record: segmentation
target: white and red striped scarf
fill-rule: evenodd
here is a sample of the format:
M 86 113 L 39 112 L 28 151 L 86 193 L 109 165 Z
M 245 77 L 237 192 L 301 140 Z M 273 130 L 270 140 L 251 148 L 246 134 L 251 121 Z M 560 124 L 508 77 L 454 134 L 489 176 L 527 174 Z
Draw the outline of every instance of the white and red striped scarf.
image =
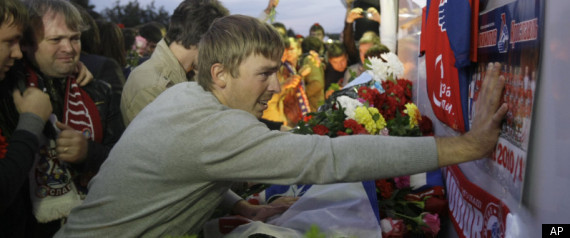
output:
M 56 138 L 45 136 L 39 140 L 41 144 L 40 151 L 36 156 L 33 168 L 30 173 L 30 193 L 34 215 L 39 222 L 47 222 L 63 218 L 67 216 L 73 208 L 81 203 L 82 197 L 78 191 L 77 186 L 74 182 L 75 173 L 71 169 L 70 165 L 57 159 L 56 144 Z M 80 88 L 74 77 L 70 77 L 65 81 L 67 82 L 64 101 L 62 122 L 76 130 L 81 132 L 89 139 L 98 142 L 102 142 L 103 132 L 99 113 L 95 104 L 86 92 Z M 28 78 L 28 85 L 34 85 L 34 79 L 37 86 L 38 84 L 38 76 L 34 75 Z M 54 128 L 58 131 L 55 125 L 56 117 L 53 113 L 51 119 Z
M 63 123 L 83 133 L 88 138 L 99 143 L 102 141 L 103 133 L 100 117 L 96 105 L 86 92 L 79 87 L 74 78 L 69 78 L 67 82 L 64 110 L 62 119 Z

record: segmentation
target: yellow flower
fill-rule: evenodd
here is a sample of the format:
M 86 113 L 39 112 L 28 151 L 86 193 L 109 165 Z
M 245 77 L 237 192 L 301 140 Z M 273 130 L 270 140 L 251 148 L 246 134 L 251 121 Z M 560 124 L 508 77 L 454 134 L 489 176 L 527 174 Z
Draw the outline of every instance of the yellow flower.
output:
M 377 108 L 373 107 L 368 107 L 368 110 L 373 117 L 375 114 L 379 114 L 379 112 Z
M 375 134 L 377 131 L 376 124 L 372 116 L 367 108 L 363 106 L 362 106 L 355 108 L 355 119 L 359 124 L 363 125 L 369 134 Z
M 380 113 L 378 109 L 374 107 L 369 107 L 368 109 L 372 117 L 376 124 L 376 132 L 378 132 L 386 127 L 387 124 L 384 117 Z
M 376 124 L 378 131 L 380 131 L 386 127 L 387 125 L 387 124 L 384 117 L 380 114 L 379 113 L 379 118 L 376 122 Z
M 385 128 L 387 124 L 384 117 L 380 113 L 378 109 L 374 107 L 359 106 L 355 110 L 355 120 L 360 124 L 364 126 L 368 133 L 373 135 L 378 134 L 381 130 Z
M 404 113 L 408 114 L 410 118 L 410 125 L 411 127 L 418 126 L 419 124 L 419 120 L 421 120 L 421 115 L 416 105 L 412 103 L 407 103 L 406 105 L 405 103 L 406 110 L 404 110 Z

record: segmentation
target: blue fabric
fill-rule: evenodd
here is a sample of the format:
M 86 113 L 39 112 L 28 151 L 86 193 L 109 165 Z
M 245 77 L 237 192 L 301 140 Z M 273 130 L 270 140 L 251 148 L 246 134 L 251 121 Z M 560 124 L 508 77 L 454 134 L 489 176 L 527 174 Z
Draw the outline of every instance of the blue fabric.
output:
M 367 194 L 368 198 L 373 210 L 378 222 L 380 224 L 380 220 L 378 202 L 376 189 L 375 182 L 373 181 L 363 181 L 363 186 Z
M 469 0 L 456 0 L 452 1 L 448 1 L 440 7 L 439 2 L 435 1 L 433 7 L 438 7 L 439 9 L 440 23 L 446 31 L 449 39 L 449 44 L 455 56 L 455 66 L 458 70 L 459 86 L 462 111 L 465 131 L 469 130 L 468 106 L 469 96 L 469 72 L 467 67 L 471 64 L 470 58 L 471 28 L 471 8 Z M 426 8 L 428 13 L 431 6 L 432 2 L 428 0 Z
M 413 190 L 413 192 L 420 192 L 427 189 L 431 188 L 435 186 L 440 186 L 445 187 L 445 184 L 443 176 L 441 169 L 438 169 L 424 173 L 426 177 L 426 184 L 418 188 Z
M 469 88 L 471 76 L 470 78 L 470 67 L 465 67 L 463 68 L 459 68 L 458 70 L 459 86 L 461 102 L 464 124 L 465 131 L 470 131 L 469 124 Z
M 471 32 L 471 8 L 468 0 L 452 0 L 454 1 L 449 1 L 442 7 L 445 12 L 445 23 L 449 40 L 450 46 L 454 53 L 456 61 L 455 66 L 459 69 L 470 65 L 470 54 Z M 442 10 L 440 8 L 440 16 Z

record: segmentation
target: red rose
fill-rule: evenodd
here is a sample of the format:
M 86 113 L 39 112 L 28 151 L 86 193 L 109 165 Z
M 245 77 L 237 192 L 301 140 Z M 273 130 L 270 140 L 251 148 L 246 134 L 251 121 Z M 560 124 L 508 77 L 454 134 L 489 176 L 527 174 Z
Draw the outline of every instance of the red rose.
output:
M 382 237 L 386 238 L 390 238 L 403 237 L 407 230 L 406 231 L 406 226 L 404 222 L 404 220 L 398 219 L 393 219 L 389 217 L 382 219 L 380 222 L 382 233 Z
M 430 118 L 424 115 L 422 115 L 421 120 L 419 123 L 419 128 L 423 136 L 432 136 L 434 135 L 433 126 L 432 122 Z
M 375 103 L 380 94 L 378 91 L 378 90 L 364 86 L 363 86 L 358 89 L 358 96 L 363 99 L 371 105 L 376 105 Z
M 398 104 L 397 100 L 393 97 L 386 97 L 386 101 L 381 112 L 382 114 L 385 118 L 388 121 L 395 118 L 395 114 L 397 109 L 398 109 Z
M 303 119 L 304 122 L 309 122 L 312 118 L 312 116 L 310 115 L 306 116 L 304 116 Z
M 424 234 L 428 237 L 436 237 L 440 229 L 440 220 L 437 214 L 431 214 L 427 213 L 423 215 L 422 220 L 425 224 L 427 226 L 421 226 L 421 228 L 424 232 Z
M 344 136 L 349 135 L 343 131 L 337 131 L 337 136 Z
M 329 131 L 329 130 L 326 126 L 322 125 L 317 125 L 312 128 L 312 129 L 315 134 L 322 135 L 327 135 Z
M 359 125 L 356 131 L 354 131 L 354 134 L 369 134 L 363 126 Z
M 368 134 L 368 133 L 365 128 L 356 121 L 353 119 L 348 119 L 344 121 L 344 127 L 351 130 L 353 135 L 358 134 Z
M 369 88 L 365 86 L 361 86 L 363 87 L 359 87 L 358 90 L 358 97 L 361 98 L 365 98 L 367 94 L 367 92 Z
M 381 94 L 378 94 L 377 98 L 376 96 L 373 103 L 373 104 L 375 108 L 376 108 L 382 113 L 384 109 L 384 105 L 387 101 L 387 97 L 385 93 Z
M 438 214 L 441 217 L 445 217 L 448 213 L 448 201 L 445 199 L 440 198 L 436 197 L 430 197 L 425 200 L 425 211 Z
M 395 84 L 392 89 L 388 95 L 392 95 L 400 99 L 400 102 L 398 103 L 403 103 L 401 102 L 405 101 L 405 96 L 404 89 L 402 86 Z
M 382 82 L 382 86 L 386 92 L 386 93 L 391 92 L 394 85 L 395 85 L 391 80 L 387 80 Z
M 412 99 L 412 83 L 410 80 L 404 79 L 398 79 L 397 81 L 398 85 L 400 85 L 404 90 L 404 94 L 406 97 L 408 101 Z
M 389 199 L 392 195 L 393 191 L 393 184 L 385 179 L 380 179 L 382 180 L 376 180 L 376 186 L 377 188 L 380 192 L 381 197 L 385 199 Z
M 349 128 L 351 129 L 357 126 L 358 124 L 358 122 L 356 120 L 352 119 L 346 119 L 344 122 L 344 126 L 345 128 Z

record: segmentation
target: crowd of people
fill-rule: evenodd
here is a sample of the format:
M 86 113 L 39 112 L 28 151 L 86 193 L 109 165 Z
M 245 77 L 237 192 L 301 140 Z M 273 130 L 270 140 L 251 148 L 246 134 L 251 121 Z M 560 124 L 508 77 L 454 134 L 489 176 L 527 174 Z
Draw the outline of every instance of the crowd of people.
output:
M 492 151 L 498 138 L 500 123 L 507 109 L 500 101 L 504 80 L 484 80 L 479 97 L 484 106 L 477 108 L 472 130 L 463 135 L 449 138 L 405 138 L 360 135 L 340 138 L 292 134 L 287 132 L 309 112 L 316 111 L 326 98 L 325 89 L 331 84 L 344 85 L 360 72 L 365 57 L 386 52 L 376 32 L 367 32 L 359 36 L 353 33 L 353 23 L 362 17 L 380 23 L 378 8 L 352 8 L 347 11 L 342 42 L 327 44 L 323 43 L 324 29 L 315 23 L 306 38 L 288 34 L 283 23 L 270 24 L 249 16 L 233 15 L 217 0 L 185 0 L 174 10 L 168 27 L 149 22 L 136 30 L 119 28 L 117 24 L 93 19 L 80 7 L 64 0 L 2 0 L 0 7 L 0 237 L 82 237 L 155 236 L 197 234 L 217 208 L 255 220 L 264 220 L 287 209 L 296 200 L 291 198 L 278 199 L 267 205 L 251 205 L 230 189 L 232 183 L 316 184 L 366 180 L 416 173 L 480 158 Z M 499 78 L 500 64 L 490 65 L 486 77 Z M 277 6 L 278 0 L 269 0 L 268 9 Z

